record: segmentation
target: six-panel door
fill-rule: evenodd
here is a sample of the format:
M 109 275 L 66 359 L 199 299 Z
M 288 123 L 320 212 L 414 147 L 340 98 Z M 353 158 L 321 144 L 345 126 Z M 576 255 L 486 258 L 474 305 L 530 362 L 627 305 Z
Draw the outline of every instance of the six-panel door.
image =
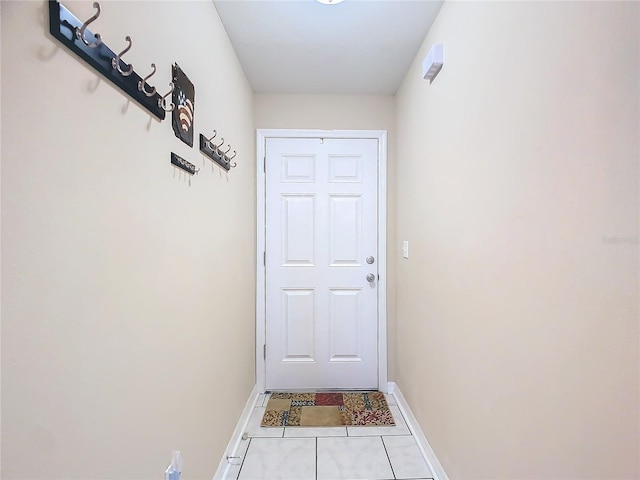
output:
M 377 210 L 377 139 L 280 139 L 268 138 L 266 146 L 266 385 L 266 389 L 305 388 L 378 388 L 377 326 L 377 262 L 367 264 L 366 257 L 376 257 L 378 245 Z M 374 282 L 366 281 L 367 274 L 374 274 Z

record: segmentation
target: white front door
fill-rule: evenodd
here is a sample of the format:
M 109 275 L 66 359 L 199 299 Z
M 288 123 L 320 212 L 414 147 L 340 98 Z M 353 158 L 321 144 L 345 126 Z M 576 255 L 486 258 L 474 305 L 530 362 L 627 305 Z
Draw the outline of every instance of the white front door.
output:
M 266 325 L 266 362 L 265 385 L 268 390 L 315 388 L 378 388 L 378 157 L 378 140 L 370 139 L 266 138 L 266 233 L 266 287 L 265 291 Z

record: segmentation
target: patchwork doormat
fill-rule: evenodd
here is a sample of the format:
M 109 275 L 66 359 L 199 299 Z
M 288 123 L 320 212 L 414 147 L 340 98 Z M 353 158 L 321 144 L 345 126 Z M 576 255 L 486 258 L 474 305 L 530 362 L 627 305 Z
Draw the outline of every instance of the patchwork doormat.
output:
M 394 426 L 395 423 L 383 393 L 372 391 L 367 392 L 329 392 L 307 393 L 272 393 L 269 400 L 261 423 L 261 427 L 290 427 L 294 426 L 309 427 L 340 426 Z

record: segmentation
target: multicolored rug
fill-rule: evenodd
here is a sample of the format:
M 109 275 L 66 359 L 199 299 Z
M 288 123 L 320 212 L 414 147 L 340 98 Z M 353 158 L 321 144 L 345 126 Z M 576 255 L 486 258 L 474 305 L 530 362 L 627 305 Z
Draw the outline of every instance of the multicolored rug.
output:
M 383 393 L 372 391 L 367 392 L 329 392 L 307 393 L 271 393 L 261 424 L 262 427 L 286 427 L 297 426 L 310 427 L 333 426 L 393 426 L 395 423 Z

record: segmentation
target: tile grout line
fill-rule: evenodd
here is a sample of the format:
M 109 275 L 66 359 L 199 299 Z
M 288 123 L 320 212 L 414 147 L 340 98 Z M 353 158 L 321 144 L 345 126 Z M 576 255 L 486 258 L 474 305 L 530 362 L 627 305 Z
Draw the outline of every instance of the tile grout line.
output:
M 244 463 L 248 455 L 250 446 L 251 446 L 252 438 L 249 438 L 249 444 L 247 447 L 247 449 L 244 454 L 240 466 L 236 480 L 238 480 L 240 477 L 241 472 L 244 465 Z
M 394 479 L 398 479 L 397 478 L 391 462 L 383 436 L 380 436 L 381 442 L 382 440 L 383 447 L 389 463 L 393 476 Z
M 318 437 L 316 437 L 315 440 L 315 447 L 316 445 L 315 452 L 316 459 L 315 464 L 315 480 L 318 480 Z

